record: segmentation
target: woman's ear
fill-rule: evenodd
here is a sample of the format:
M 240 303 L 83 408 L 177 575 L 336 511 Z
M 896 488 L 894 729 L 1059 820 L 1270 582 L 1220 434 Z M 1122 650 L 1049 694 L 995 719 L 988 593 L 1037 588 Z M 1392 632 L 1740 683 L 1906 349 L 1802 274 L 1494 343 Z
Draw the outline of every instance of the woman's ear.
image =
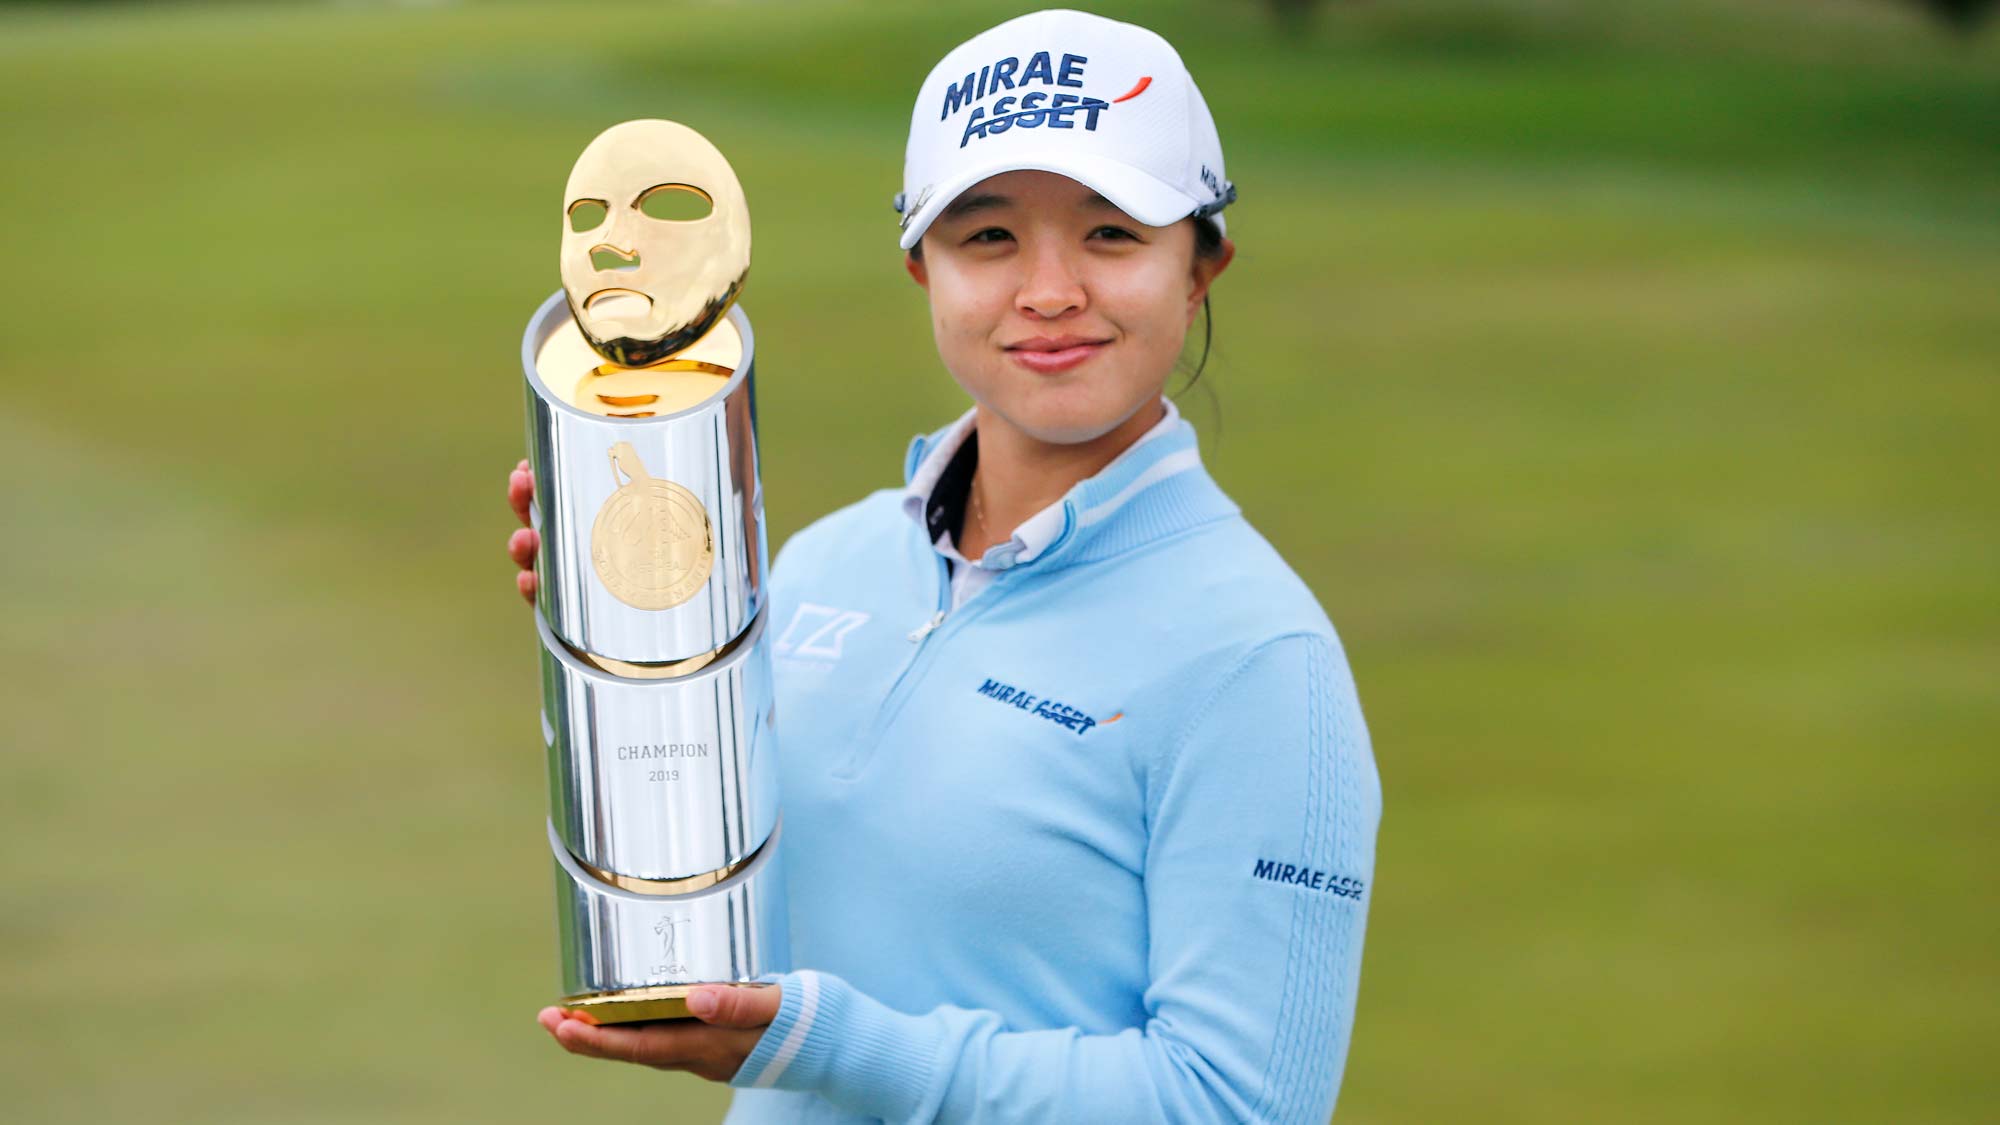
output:
M 1192 264 L 1193 287 L 1188 298 L 1188 316 L 1191 323 L 1194 314 L 1200 307 L 1212 283 L 1227 267 L 1233 259 L 1235 248 L 1232 240 L 1225 237 L 1221 241 L 1219 253 L 1213 257 L 1196 257 Z
M 928 280 L 926 264 L 919 258 L 906 252 L 905 261 L 905 268 L 920 287 L 928 289 Z

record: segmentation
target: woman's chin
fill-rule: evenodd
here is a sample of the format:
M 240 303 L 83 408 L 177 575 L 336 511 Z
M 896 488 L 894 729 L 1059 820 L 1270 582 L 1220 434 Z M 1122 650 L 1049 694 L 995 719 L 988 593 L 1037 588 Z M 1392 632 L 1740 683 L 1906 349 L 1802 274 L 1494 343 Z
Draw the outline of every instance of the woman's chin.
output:
M 1043 443 L 1057 445 L 1078 445 L 1098 439 L 1117 428 L 1131 412 L 1100 407 L 1087 410 L 1049 400 L 1047 396 L 1037 396 L 1041 400 L 1025 405 L 1022 410 L 999 413 L 1014 427 L 1027 436 Z

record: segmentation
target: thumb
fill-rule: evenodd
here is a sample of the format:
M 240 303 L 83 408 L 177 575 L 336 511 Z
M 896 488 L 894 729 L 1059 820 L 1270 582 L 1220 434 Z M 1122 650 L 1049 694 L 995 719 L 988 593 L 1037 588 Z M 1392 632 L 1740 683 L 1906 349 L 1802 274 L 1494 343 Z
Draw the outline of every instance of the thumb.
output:
M 707 986 L 693 990 L 686 999 L 689 1011 L 697 1018 L 711 1025 L 730 1028 L 754 1028 L 766 1026 L 775 1019 L 782 1001 L 782 987 L 774 984 Z

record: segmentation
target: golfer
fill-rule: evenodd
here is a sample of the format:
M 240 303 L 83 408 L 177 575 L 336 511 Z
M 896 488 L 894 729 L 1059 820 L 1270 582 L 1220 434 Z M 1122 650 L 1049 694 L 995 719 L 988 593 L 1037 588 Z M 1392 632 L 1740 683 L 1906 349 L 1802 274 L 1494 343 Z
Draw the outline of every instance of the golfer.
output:
M 538 1018 L 568 1051 L 692 1073 L 737 1088 L 727 1122 L 1324 1122 L 1334 1107 L 1353 1025 L 1381 799 L 1369 738 L 1340 642 L 1313 595 L 1203 468 L 1194 431 L 1163 393 L 1193 323 L 1234 252 L 1220 212 L 1235 197 L 1211 115 L 1175 49 L 1151 30 L 1075 11 L 1049 9 L 1007 21 L 954 48 L 925 79 L 912 113 L 899 211 L 906 271 L 927 294 L 939 359 L 973 403 L 960 418 L 909 445 L 900 488 L 885 488 L 800 530 L 778 552 L 769 586 L 793 971 L 764 977 L 778 988 L 715 986 L 690 995 L 695 1021 L 601 1027 L 551 1007 Z M 533 599 L 535 532 L 523 528 L 509 542 L 522 593 Z M 525 522 L 532 482 L 524 461 L 509 480 L 510 501 Z

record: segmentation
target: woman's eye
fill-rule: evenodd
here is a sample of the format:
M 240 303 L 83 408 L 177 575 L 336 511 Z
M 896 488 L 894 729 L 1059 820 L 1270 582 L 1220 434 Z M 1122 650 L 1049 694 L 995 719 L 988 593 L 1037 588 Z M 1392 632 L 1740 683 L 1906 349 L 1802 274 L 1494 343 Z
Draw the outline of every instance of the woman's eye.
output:
M 974 233 L 967 241 L 974 243 L 982 243 L 999 241 L 999 239 L 988 239 L 986 235 L 997 235 L 1003 238 L 1011 238 L 1010 233 L 1001 228 L 986 228 Z
M 1136 239 L 1136 235 L 1124 228 L 1106 225 L 1098 228 L 1092 233 L 1101 233 L 1108 232 L 1114 236 L 1114 240 L 1123 239 Z

